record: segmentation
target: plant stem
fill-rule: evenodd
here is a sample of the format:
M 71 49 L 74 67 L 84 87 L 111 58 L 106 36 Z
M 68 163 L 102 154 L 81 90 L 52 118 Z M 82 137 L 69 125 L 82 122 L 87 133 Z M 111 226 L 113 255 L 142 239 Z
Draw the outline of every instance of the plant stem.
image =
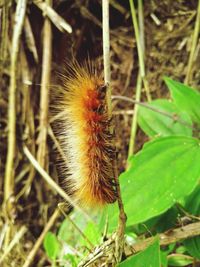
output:
M 85 217 L 87 219 L 91 221 L 92 220 L 89 216 L 89 215 L 84 212 L 71 198 L 71 197 L 67 195 L 63 189 L 58 185 L 57 184 L 49 175 L 40 165 L 36 159 L 35 159 L 26 146 L 24 146 L 23 149 L 24 153 L 27 157 L 31 163 L 44 179 L 50 186 L 53 190 L 54 190 L 63 198 L 74 207 L 82 213 Z
M 8 146 L 6 164 L 5 172 L 4 189 L 4 203 L 8 214 L 12 219 L 13 207 L 13 202 L 11 197 L 14 193 L 14 176 L 15 172 L 14 168 L 15 149 L 16 143 L 16 101 L 17 79 L 17 72 L 18 58 L 20 43 L 20 38 L 22 31 L 26 10 L 27 1 L 25 0 L 18 0 L 16 9 L 15 18 L 15 25 L 13 31 L 11 53 L 10 81 L 9 93 L 8 116 Z M 9 225 L 5 241 L 5 247 L 8 245 L 11 233 L 11 229 Z
M 200 0 L 198 2 L 198 6 L 196 19 L 195 26 L 192 39 L 192 44 L 190 53 L 188 62 L 187 73 L 185 78 L 184 83 L 188 84 L 192 78 L 192 68 L 194 59 L 195 51 L 195 50 L 197 46 L 198 38 L 200 27 Z
M 142 0 L 137 0 L 139 1 L 138 5 L 140 9 L 139 8 L 139 12 L 140 20 L 139 18 L 140 23 L 140 27 L 141 27 L 139 32 L 138 22 L 137 19 L 136 12 L 133 0 L 129 0 L 131 11 L 132 18 L 135 35 L 137 49 L 138 53 L 139 65 L 140 70 L 140 74 L 144 82 L 144 85 L 146 93 L 147 99 L 149 102 L 151 99 L 151 97 L 148 86 L 145 76 L 144 54 L 144 33 L 141 34 L 140 31 L 142 31 L 144 31 L 144 26 L 143 19 L 142 4 Z
M 38 161 L 42 168 L 47 169 L 45 168 L 47 160 L 46 159 L 47 155 L 46 150 L 47 152 L 47 145 L 46 143 L 47 139 L 48 123 L 48 119 L 49 97 L 49 89 L 50 79 L 51 69 L 52 47 L 52 37 L 51 24 L 48 18 L 46 16 L 44 23 L 43 51 L 42 74 L 41 83 L 40 108 L 40 119 L 39 132 L 38 139 L 39 143 L 38 147 L 37 156 Z M 47 5 L 51 5 L 51 0 L 46 0 Z
M 137 104 L 134 109 L 134 113 L 132 121 L 131 132 L 129 144 L 128 157 L 129 157 L 134 154 L 135 138 L 136 137 L 137 125 L 138 111 L 139 107 Z M 140 101 L 142 85 L 142 78 L 139 71 L 139 73 L 138 74 L 136 90 L 136 101 L 138 102 Z
M 144 65 L 143 52 L 140 40 L 140 37 L 138 24 L 134 2 L 133 0 L 129 0 L 131 11 L 132 18 L 133 24 L 134 29 L 135 33 L 136 42 L 138 54 L 139 62 L 141 77 L 143 78 L 145 75 L 145 69 Z
M 65 32 L 72 33 L 72 27 L 59 15 L 56 12 L 48 3 L 41 0 L 33 0 L 33 2 L 51 21 L 61 32 Z
M 153 107 L 145 103 L 137 101 L 138 100 L 134 100 L 128 97 L 122 96 L 118 95 L 120 96 L 114 95 L 116 96 L 112 96 L 112 99 L 117 99 L 130 102 L 134 104 L 142 106 L 153 111 L 158 113 L 171 119 L 174 121 L 176 121 L 185 126 L 194 130 L 200 131 L 199 130 L 198 128 L 193 126 L 185 121 L 178 118 L 173 115 L 175 114 L 171 114 L 166 112 Z
M 35 243 L 33 247 L 27 257 L 25 262 L 24 263 L 22 267 L 26 267 L 30 266 L 36 254 L 44 239 L 46 234 L 55 223 L 60 214 L 60 210 L 57 208 L 52 215 L 49 220 L 42 232 L 41 234 Z
M 10 252 L 16 244 L 18 244 L 20 240 L 24 235 L 27 231 L 27 228 L 24 226 L 22 226 L 19 231 L 17 231 L 11 242 L 9 244 L 5 251 L 3 253 L 0 259 L 0 264 L 2 264 L 5 258 Z
M 102 7 L 103 29 L 103 47 L 104 69 L 104 79 L 105 83 L 108 87 L 107 92 L 107 96 L 108 114 L 110 118 L 112 117 L 112 113 L 111 92 L 110 81 L 111 77 L 110 70 L 110 45 L 109 24 L 109 0 L 102 0 Z M 120 187 L 118 179 L 117 159 L 115 158 L 113 161 L 114 178 L 115 180 L 118 200 L 119 214 L 119 218 L 116 243 L 118 243 L 116 247 L 117 247 L 117 262 L 121 260 L 122 253 L 124 248 L 124 233 L 126 220 L 126 216 L 121 196 Z M 110 131 L 112 135 L 113 133 L 113 129 L 111 127 Z
M 110 118 L 112 114 L 111 97 L 111 91 L 110 82 L 111 78 L 110 65 L 110 42 L 109 23 L 109 0 L 102 0 L 102 17 L 103 23 L 102 21 L 103 29 L 103 53 L 104 71 L 104 82 L 107 86 L 107 92 L 106 96 L 107 98 L 108 112 Z
M 175 243 L 184 239 L 190 238 L 195 236 L 199 236 L 200 234 L 200 222 L 194 222 L 196 223 L 187 224 L 189 225 L 178 227 L 180 228 L 171 229 L 171 231 L 168 230 L 167 232 L 159 234 L 158 236 L 160 240 L 160 244 L 161 246 L 165 246 L 170 244 Z M 143 241 L 139 241 L 136 243 L 134 245 L 125 247 L 125 253 L 127 257 L 132 255 L 143 250 L 149 245 L 152 243 L 155 238 L 156 237 L 151 237 L 149 238 L 148 238 Z

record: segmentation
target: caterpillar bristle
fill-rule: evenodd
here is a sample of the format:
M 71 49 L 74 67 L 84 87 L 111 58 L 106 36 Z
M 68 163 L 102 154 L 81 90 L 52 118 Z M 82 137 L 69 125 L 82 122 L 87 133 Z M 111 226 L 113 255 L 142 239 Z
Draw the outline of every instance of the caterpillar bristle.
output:
M 108 109 L 106 99 L 106 93 L 107 89 L 103 82 L 102 75 L 97 70 L 92 63 L 87 62 L 81 66 L 77 62 L 68 68 L 67 72 L 59 75 L 61 83 L 60 88 L 53 91 L 53 97 L 52 114 L 56 115 L 61 112 L 65 111 L 63 116 L 54 122 L 53 127 L 55 133 L 65 154 L 68 161 L 68 166 L 63 166 L 61 172 L 65 182 L 65 186 L 79 204 L 89 206 L 103 205 L 107 203 L 112 203 L 117 199 L 116 187 L 114 181 L 113 161 L 115 156 L 115 149 L 113 143 L 113 136 L 110 131 L 112 121 L 108 114 Z

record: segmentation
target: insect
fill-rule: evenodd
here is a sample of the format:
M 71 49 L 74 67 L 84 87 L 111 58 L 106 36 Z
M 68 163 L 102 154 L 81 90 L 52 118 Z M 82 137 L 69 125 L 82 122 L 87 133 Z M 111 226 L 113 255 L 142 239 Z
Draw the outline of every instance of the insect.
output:
M 108 114 L 108 107 L 106 98 L 107 88 L 104 84 L 103 79 L 91 63 L 86 63 L 82 66 L 77 63 L 70 67 L 67 73 L 60 75 L 61 85 L 59 89 L 53 91 L 53 100 L 52 111 L 53 115 L 62 114 L 54 123 L 53 128 L 63 150 L 68 162 L 67 166 L 60 160 L 59 165 L 60 172 L 64 178 L 64 186 L 69 194 L 73 196 L 78 203 L 84 206 L 88 206 L 103 205 L 107 203 L 113 203 L 116 199 L 116 188 L 114 182 L 113 162 L 115 157 L 115 149 L 113 143 L 113 136 L 110 132 L 111 122 L 112 121 Z

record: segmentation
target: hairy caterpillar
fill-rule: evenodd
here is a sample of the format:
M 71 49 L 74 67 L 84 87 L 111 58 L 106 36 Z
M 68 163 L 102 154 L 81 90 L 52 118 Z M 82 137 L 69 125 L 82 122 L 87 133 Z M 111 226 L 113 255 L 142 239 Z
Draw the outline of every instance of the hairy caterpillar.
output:
M 111 121 L 108 115 L 108 109 L 106 99 L 106 87 L 101 76 L 94 67 L 93 65 L 88 63 L 82 66 L 76 63 L 64 74 L 61 75 L 61 87 L 53 93 L 53 114 L 62 114 L 60 118 L 53 125 L 54 130 L 60 142 L 61 147 L 67 157 L 68 165 L 66 166 L 61 163 L 60 168 L 68 191 L 81 205 L 88 206 L 102 205 L 108 203 L 113 203 L 116 199 L 116 190 L 114 182 L 113 160 L 115 156 L 113 141 L 113 137 L 110 133 L 110 127 Z

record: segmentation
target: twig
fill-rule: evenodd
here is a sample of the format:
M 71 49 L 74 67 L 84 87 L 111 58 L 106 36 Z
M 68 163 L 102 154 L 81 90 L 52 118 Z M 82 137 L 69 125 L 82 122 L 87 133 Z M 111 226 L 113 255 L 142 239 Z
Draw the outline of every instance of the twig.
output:
M 41 0 L 35 0 L 33 1 L 36 6 L 43 11 L 43 14 L 48 17 L 51 21 L 59 30 L 63 32 L 63 31 L 67 31 L 68 33 L 72 33 L 72 29 L 70 25 L 60 16 L 55 12 L 55 10 L 46 3 Z
M 158 236 L 160 240 L 160 245 L 162 246 L 167 245 L 178 242 L 178 241 L 200 235 L 200 222 L 195 222 L 178 228 L 169 230 L 166 232 L 158 235 Z M 126 246 L 125 249 L 125 253 L 127 257 L 132 255 L 138 252 L 143 250 L 153 241 L 155 237 L 150 237 L 131 246 Z
M 194 130 L 194 129 L 199 130 L 199 129 L 193 126 L 185 121 L 180 119 L 175 116 L 171 114 L 158 109 L 151 106 L 145 103 L 141 102 L 139 102 L 128 97 L 123 96 L 119 96 L 115 95 L 116 96 L 112 96 L 112 99 L 117 99 L 130 102 L 134 104 L 136 104 L 144 107 L 158 113 L 171 119 L 178 122 L 183 125 Z
M 57 208 L 52 215 L 49 220 L 42 232 L 41 234 L 35 243 L 32 249 L 28 255 L 25 262 L 22 267 L 26 267 L 30 266 L 30 265 L 34 258 L 37 252 L 43 241 L 46 234 L 55 223 L 60 214 L 60 210 Z
M 55 145 L 59 153 L 66 165 L 66 167 L 69 163 L 69 161 L 68 161 L 66 156 L 62 148 L 61 147 L 59 142 L 55 136 L 53 131 L 50 125 L 49 125 L 48 129 L 48 133 Z
M 35 129 L 34 114 L 32 102 L 31 96 L 32 97 L 31 91 L 29 87 L 26 83 L 22 83 L 21 89 L 22 99 L 22 121 L 23 125 L 25 125 L 24 133 L 27 133 L 27 141 L 29 145 L 30 152 L 35 156 L 36 149 L 35 140 Z M 23 80 L 32 80 L 33 74 L 30 70 L 27 58 L 23 46 L 21 46 L 20 56 L 21 70 Z M 30 191 L 32 182 L 35 176 L 35 170 L 34 166 L 30 165 L 30 168 L 28 176 L 26 180 L 25 181 L 24 185 L 16 196 L 16 201 L 18 201 L 20 197 L 24 194 L 27 195 Z
M 15 147 L 16 139 L 15 141 L 16 129 L 16 91 L 17 83 L 16 85 L 17 75 L 18 56 L 19 50 L 19 44 L 23 26 L 26 10 L 27 0 L 19 0 L 17 3 L 15 18 L 15 25 L 13 31 L 11 52 L 11 57 L 10 80 L 9 94 L 8 117 L 8 147 L 6 163 L 5 177 L 4 186 L 4 202 L 7 209 L 8 214 L 12 217 L 11 212 L 12 214 L 13 202 L 11 201 L 11 197 L 14 192 L 14 167 Z M 10 227 L 9 227 L 6 238 L 5 242 L 5 246 L 8 244 L 9 240 L 10 231 Z
M 198 2 L 198 7 L 196 19 L 194 31 L 192 39 L 192 44 L 189 58 L 188 63 L 187 72 L 184 83 L 188 84 L 192 78 L 192 72 L 191 72 L 193 64 L 194 59 L 195 51 L 197 45 L 199 32 L 200 28 L 200 0 Z
M 49 89 L 50 79 L 51 69 L 52 47 L 52 37 L 51 24 L 48 18 L 45 18 L 44 25 L 43 49 L 42 75 L 41 82 L 40 108 L 40 123 L 39 127 L 38 144 L 37 159 L 42 168 L 45 168 L 46 163 L 47 149 L 47 143 L 46 145 L 48 126 L 48 119 L 49 97 Z M 46 0 L 46 4 L 51 4 L 51 0 Z
M 109 258 L 111 258 L 113 248 L 115 240 L 115 235 L 112 235 L 110 238 L 98 247 L 95 248 L 84 260 L 79 263 L 78 267 L 94 266 L 104 266 L 104 265 L 102 265 L 102 260 L 105 265 L 105 263 L 105 261 L 111 264 L 106 265 L 105 266 L 112 266 L 111 261 L 113 265 L 113 261 Z M 184 239 L 189 238 L 200 235 L 200 222 L 196 222 L 198 223 L 193 223 L 185 226 L 174 229 L 169 230 L 166 232 L 158 235 L 158 236 L 160 240 L 160 244 L 161 246 L 168 245 L 172 243 L 180 241 Z M 136 242 L 134 245 L 129 245 L 126 241 L 124 252 L 126 257 L 129 257 L 143 250 L 148 246 L 155 240 L 155 236 L 145 239 L 146 240 Z
M 9 197 L 13 194 L 14 190 L 14 169 L 15 143 L 16 121 L 16 79 L 18 58 L 19 46 L 19 42 L 23 26 L 26 9 L 27 0 L 19 0 L 17 4 L 16 12 L 15 17 L 16 24 L 15 24 L 13 32 L 12 45 L 11 52 L 12 50 L 11 59 L 10 81 L 9 96 L 8 119 L 8 148 L 6 166 L 5 176 L 4 195 L 4 202 L 8 201 Z
M 112 111 L 111 102 L 111 92 L 110 81 L 111 77 L 110 68 L 110 43 L 109 24 L 109 0 L 102 0 L 102 12 L 103 36 L 103 53 L 104 71 L 104 81 L 107 86 L 107 93 L 106 98 L 107 96 L 108 109 L 108 113 L 111 118 Z
M 24 31 L 25 33 L 26 42 L 29 49 L 32 52 L 35 62 L 38 63 L 38 55 L 36 46 L 34 36 L 32 31 L 30 22 L 28 16 L 26 16 L 25 19 Z
M 10 252 L 17 243 L 18 245 L 19 240 L 22 238 L 25 233 L 26 233 L 27 229 L 25 226 L 22 226 L 20 230 L 17 232 L 16 233 L 12 240 L 4 252 L 0 259 L 0 264 L 2 264 L 5 258 Z
M 8 49 L 8 43 L 9 25 L 9 20 L 8 16 L 9 12 L 9 5 L 8 1 L 4 1 L 3 7 L 2 5 L 1 8 L 2 11 L 0 21 L 1 21 L 0 30 L 0 81 L 3 73 L 3 62 L 4 64 L 6 57 L 7 59 Z
M 24 146 L 23 149 L 24 152 L 27 157 L 31 163 L 35 168 L 41 175 L 44 179 L 50 186 L 53 190 L 54 190 L 63 198 L 68 202 L 74 207 L 82 213 L 87 219 L 91 221 L 92 220 L 89 216 L 89 215 L 84 212 L 71 198 L 71 197 L 67 195 L 63 189 L 58 185 L 56 183 L 49 175 L 40 165 L 37 161 L 32 155 L 26 146 Z
M 59 203 L 58 205 L 58 209 L 59 208 L 61 212 L 73 226 L 88 243 L 92 249 L 94 246 L 90 240 L 88 238 L 82 231 L 74 222 L 70 217 L 63 209 L 63 207 L 62 209 L 63 203 Z M 91 251 L 89 248 L 88 250 L 91 252 Z
M 105 83 L 108 87 L 107 93 L 108 113 L 110 118 L 112 115 L 111 92 L 110 81 L 111 76 L 110 71 L 110 46 L 109 25 L 109 0 L 102 0 L 102 7 L 103 29 L 103 47 L 104 69 L 104 77 Z M 113 162 L 114 178 L 115 180 L 118 199 L 119 215 L 119 219 L 117 232 L 116 239 L 116 247 L 115 254 L 116 252 L 115 258 L 118 263 L 121 259 L 122 253 L 124 249 L 124 235 L 126 220 L 126 216 L 121 196 L 120 187 L 118 179 L 117 159 L 115 158 Z M 113 132 L 113 129 L 110 129 L 111 133 Z

